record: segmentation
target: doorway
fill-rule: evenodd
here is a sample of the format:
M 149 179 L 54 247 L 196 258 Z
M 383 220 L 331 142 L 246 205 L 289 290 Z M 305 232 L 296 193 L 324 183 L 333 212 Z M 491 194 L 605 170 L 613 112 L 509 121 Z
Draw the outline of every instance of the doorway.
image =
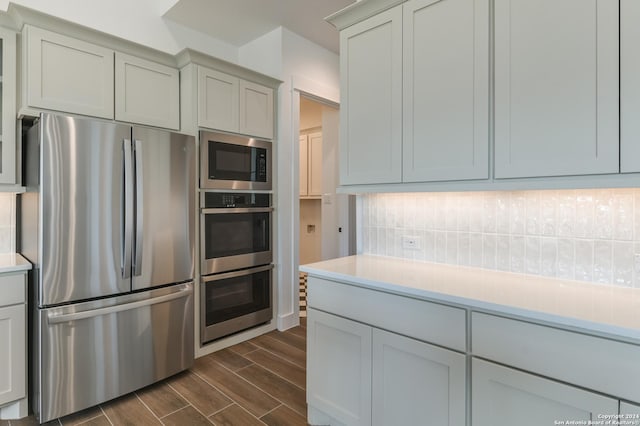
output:
M 342 224 L 344 214 L 343 209 L 348 209 L 348 196 L 335 193 L 338 185 L 338 151 L 339 111 L 336 106 L 325 103 L 301 93 L 299 107 L 299 264 L 302 265 L 347 255 L 349 251 L 348 224 Z M 299 273 L 300 295 L 300 317 L 306 316 L 306 274 Z

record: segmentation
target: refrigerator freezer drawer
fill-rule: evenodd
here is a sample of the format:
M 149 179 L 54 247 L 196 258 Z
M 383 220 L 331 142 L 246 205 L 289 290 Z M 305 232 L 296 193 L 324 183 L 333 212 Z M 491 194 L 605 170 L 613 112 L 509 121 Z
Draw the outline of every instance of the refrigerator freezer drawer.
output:
M 147 292 L 56 308 L 39 310 L 39 332 L 41 351 L 37 361 L 39 381 L 37 392 L 36 409 L 40 422 L 45 422 L 95 405 L 146 386 L 191 367 L 194 360 L 193 300 L 193 283 L 186 283 Z

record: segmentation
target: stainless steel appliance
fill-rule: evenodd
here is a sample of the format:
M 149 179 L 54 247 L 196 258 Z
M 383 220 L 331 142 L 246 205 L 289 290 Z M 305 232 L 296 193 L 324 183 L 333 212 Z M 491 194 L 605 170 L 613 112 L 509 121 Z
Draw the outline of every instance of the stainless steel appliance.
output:
M 26 192 L 20 199 L 21 232 L 20 241 L 21 251 L 35 266 L 32 278 L 35 302 L 33 328 L 33 408 L 41 423 L 97 404 L 145 386 L 190 367 L 194 360 L 193 311 L 195 180 L 195 143 L 193 137 L 112 122 L 43 113 L 28 133 L 24 147 Z
M 201 222 L 200 226 L 201 262 L 201 274 L 205 275 L 272 263 L 272 219 L 271 194 L 265 193 L 253 193 L 201 192 Z
M 205 189 L 251 190 L 272 190 L 271 173 L 271 142 L 242 136 L 219 133 L 200 131 L 201 161 L 200 188 Z
M 201 342 L 203 343 L 270 321 L 272 317 L 272 273 L 273 265 L 264 265 L 259 267 L 212 275 L 202 277 L 200 298 L 201 304 Z

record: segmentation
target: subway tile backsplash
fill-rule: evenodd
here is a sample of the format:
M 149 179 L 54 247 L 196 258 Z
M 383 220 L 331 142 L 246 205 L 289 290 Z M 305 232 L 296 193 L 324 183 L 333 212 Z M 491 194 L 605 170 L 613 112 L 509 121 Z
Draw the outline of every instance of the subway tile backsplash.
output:
M 506 191 L 500 192 L 381 194 L 362 195 L 359 205 L 360 233 L 358 252 L 521 273 L 640 288 L 640 189 L 592 190 Z M 406 238 L 417 240 L 416 248 L 407 248 Z

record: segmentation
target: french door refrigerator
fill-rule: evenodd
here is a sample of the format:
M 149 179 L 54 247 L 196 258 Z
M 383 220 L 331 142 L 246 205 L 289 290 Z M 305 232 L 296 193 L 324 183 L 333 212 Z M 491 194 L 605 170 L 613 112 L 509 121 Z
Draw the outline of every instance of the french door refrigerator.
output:
M 41 423 L 106 401 L 148 385 L 192 366 L 194 358 L 193 306 L 195 194 L 195 141 L 193 137 L 160 130 L 105 121 L 44 113 L 27 133 L 24 145 L 24 180 L 28 191 L 20 196 L 20 250 L 34 265 L 31 284 L 34 303 L 32 331 L 33 353 L 33 408 Z

